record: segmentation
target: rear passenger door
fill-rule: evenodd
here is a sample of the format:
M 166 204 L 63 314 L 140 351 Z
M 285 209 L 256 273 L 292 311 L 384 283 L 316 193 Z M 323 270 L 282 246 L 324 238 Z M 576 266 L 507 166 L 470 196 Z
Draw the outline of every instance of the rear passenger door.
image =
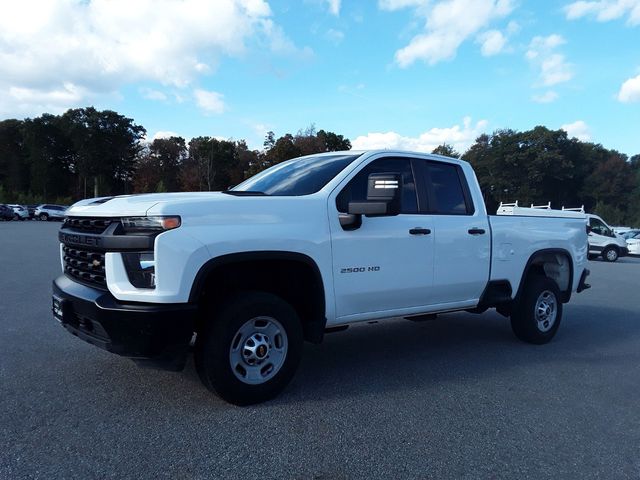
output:
M 487 217 L 482 210 L 475 208 L 463 169 L 459 164 L 442 161 L 423 160 L 417 173 L 420 188 L 425 189 L 427 201 L 426 210 L 433 220 L 434 230 L 434 273 L 433 296 L 440 303 L 456 303 L 479 299 L 489 279 L 491 234 Z

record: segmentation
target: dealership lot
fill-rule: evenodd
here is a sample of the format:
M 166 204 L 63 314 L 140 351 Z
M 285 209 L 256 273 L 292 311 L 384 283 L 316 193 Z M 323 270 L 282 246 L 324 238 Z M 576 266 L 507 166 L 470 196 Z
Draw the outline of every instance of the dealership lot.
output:
M 417 323 L 401 320 L 354 327 L 345 332 L 328 335 L 323 345 L 307 345 L 301 368 L 290 387 L 278 399 L 256 407 L 236 408 L 214 397 L 200 384 L 191 362 L 181 374 L 137 368 L 132 362 L 92 347 L 67 333 L 50 315 L 50 282 L 60 271 L 56 234 L 60 223 L 6 222 L 0 226 L 0 478 L 386 478 L 640 478 L 640 258 L 623 258 L 616 263 L 590 262 L 592 289 L 576 296 L 565 308 L 564 321 L 554 341 L 545 347 L 523 344 L 513 337 L 507 320 L 495 313 L 442 315 L 438 320 Z

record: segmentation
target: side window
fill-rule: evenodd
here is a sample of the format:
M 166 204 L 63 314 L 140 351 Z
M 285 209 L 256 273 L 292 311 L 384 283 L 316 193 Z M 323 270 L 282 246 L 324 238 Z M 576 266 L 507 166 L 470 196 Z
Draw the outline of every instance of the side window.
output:
M 384 158 L 373 161 L 362 169 L 347 185 L 339 194 L 336 199 L 336 206 L 339 212 L 347 214 L 349 201 L 366 201 L 368 178 L 371 173 L 398 173 L 402 174 L 403 182 L 401 214 L 414 214 L 418 213 L 418 208 L 415 183 L 410 160 L 406 158 Z
M 428 191 L 431 212 L 438 214 L 453 215 L 464 215 L 472 213 L 472 209 L 467 203 L 457 166 L 452 164 L 432 162 L 428 162 L 427 167 L 422 169 L 426 178 L 425 184 Z
M 590 218 L 589 222 L 591 228 L 593 232 L 599 235 L 608 236 L 612 236 L 610 231 L 603 222 L 598 219 L 594 218 Z

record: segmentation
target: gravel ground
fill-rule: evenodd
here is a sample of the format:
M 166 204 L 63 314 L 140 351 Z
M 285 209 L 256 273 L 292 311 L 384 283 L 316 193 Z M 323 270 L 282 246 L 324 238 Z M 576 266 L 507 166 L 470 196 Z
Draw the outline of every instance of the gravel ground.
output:
M 554 341 L 544 346 L 525 345 L 513 337 L 507 320 L 494 313 L 442 315 L 438 320 L 419 323 L 398 320 L 354 327 L 345 332 L 328 335 L 322 346 L 307 345 L 300 370 L 289 388 L 276 400 L 254 407 L 236 408 L 212 396 L 199 382 L 192 363 L 180 374 L 138 368 L 127 360 L 92 347 L 66 332 L 50 314 L 50 282 L 60 271 L 56 234 L 59 223 L 0 222 L 0 479 L 39 478 L 119 478 L 224 479 L 461 478 L 640 478 L 640 259 L 625 258 L 614 264 L 590 261 L 592 289 L 576 296 L 565 308 L 564 321 Z

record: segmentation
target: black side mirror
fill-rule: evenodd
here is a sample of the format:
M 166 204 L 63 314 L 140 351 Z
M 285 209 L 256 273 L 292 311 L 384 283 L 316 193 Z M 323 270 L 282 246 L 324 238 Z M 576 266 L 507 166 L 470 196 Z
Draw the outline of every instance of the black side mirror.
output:
M 397 173 L 373 173 L 368 176 L 367 202 L 350 202 L 348 206 L 348 213 L 352 215 L 379 216 L 392 216 L 400 214 L 401 206 L 402 175 Z

